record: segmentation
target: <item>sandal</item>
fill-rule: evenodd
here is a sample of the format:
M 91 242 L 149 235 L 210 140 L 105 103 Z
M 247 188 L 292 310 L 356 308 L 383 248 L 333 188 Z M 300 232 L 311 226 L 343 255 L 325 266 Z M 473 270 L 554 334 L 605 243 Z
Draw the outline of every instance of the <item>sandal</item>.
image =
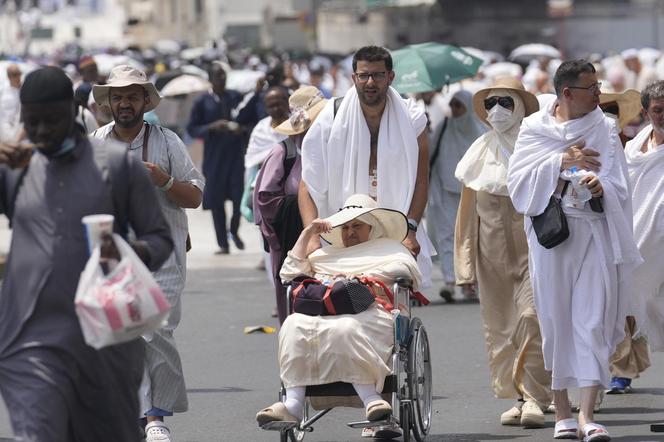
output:
M 557 422 L 556 422 L 554 430 L 554 439 L 577 439 L 578 428 L 578 424 L 575 418 L 569 418 L 567 419 L 563 419 Z
M 595 423 L 591 422 L 583 425 L 582 429 L 579 433 L 579 439 L 582 438 L 583 442 L 603 442 L 610 441 L 611 437 L 606 428 L 602 425 Z
M 289 413 L 283 402 L 278 402 L 260 411 L 256 415 L 256 419 L 260 427 L 262 427 L 267 424 L 275 421 L 299 424 L 299 419 Z
M 391 405 L 385 400 L 380 399 L 378 400 L 374 400 L 367 404 L 366 411 L 366 419 L 369 421 L 377 421 L 382 419 L 390 415 L 392 411 Z

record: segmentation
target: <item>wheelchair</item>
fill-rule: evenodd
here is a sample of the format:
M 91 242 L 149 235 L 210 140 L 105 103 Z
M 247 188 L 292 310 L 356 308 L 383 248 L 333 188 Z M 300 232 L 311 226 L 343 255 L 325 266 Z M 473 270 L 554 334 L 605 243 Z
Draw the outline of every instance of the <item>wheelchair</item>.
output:
M 420 319 L 411 316 L 411 307 L 412 281 L 406 278 L 398 278 L 393 285 L 394 305 L 401 312 L 395 317 L 393 330 L 394 342 L 391 357 L 391 372 L 386 378 L 381 397 L 391 403 L 393 413 L 381 421 L 357 421 L 346 424 L 352 428 L 398 426 L 401 430 L 404 442 L 410 442 L 411 434 L 417 442 L 423 442 L 430 431 L 432 416 L 432 376 L 429 344 L 426 330 Z M 364 408 L 351 383 L 336 382 L 330 384 L 307 386 L 303 420 L 297 424 L 285 422 L 271 422 L 263 426 L 264 430 L 279 431 L 280 442 L 300 442 L 304 440 L 306 433 L 314 431 L 313 424 L 339 405 Z M 282 383 L 278 400 L 285 401 L 286 391 Z M 291 298 L 291 286 L 287 287 L 289 314 L 292 307 Z M 310 408 L 317 411 L 309 417 Z

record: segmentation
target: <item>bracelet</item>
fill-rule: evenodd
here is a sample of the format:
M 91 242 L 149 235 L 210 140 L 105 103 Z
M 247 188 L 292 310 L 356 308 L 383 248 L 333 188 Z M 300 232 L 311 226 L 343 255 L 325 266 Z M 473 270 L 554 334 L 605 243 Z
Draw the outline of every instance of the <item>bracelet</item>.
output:
M 158 189 L 165 192 L 171 189 L 175 181 L 173 176 L 170 176 L 169 180 L 162 186 Z
M 417 232 L 418 227 L 419 223 L 413 219 L 408 219 L 407 222 L 408 225 L 408 229 L 414 231 L 412 232 Z

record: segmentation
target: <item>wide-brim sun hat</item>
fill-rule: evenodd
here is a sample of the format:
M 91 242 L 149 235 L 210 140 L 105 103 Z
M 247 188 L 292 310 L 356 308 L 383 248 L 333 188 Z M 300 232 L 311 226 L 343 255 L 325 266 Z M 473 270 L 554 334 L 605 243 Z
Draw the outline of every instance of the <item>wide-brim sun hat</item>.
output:
M 289 136 L 300 134 L 308 130 L 313 122 L 328 102 L 324 97 L 321 91 L 314 86 L 303 86 L 296 90 L 289 98 L 290 117 L 274 129 L 278 133 Z
M 340 247 L 344 247 L 341 231 L 344 224 L 354 219 L 366 214 L 371 214 L 383 229 L 383 236 L 401 242 L 405 239 L 408 233 L 407 217 L 401 212 L 397 210 L 382 208 L 378 207 L 377 202 L 367 195 L 360 194 L 356 194 L 351 196 L 345 201 L 344 206 L 336 213 L 326 218 L 333 228 L 331 232 L 321 234 L 322 238 L 333 246 Z
M 111 88 L 120 88 L 135 85 L 140 85 L 145 89 L 149 97 L 149 103 L 146 107 L 145 112 L 148 112 L 156 108 L 159 103 L 161 98 L 154 84 L 149 80 L 144 72 L 128 65 L 119 65 L 112 69 L 105 85 L 94 85 L 92 91 L 96 103 L 100 105 L 109 105 L 109 94 Z
M 634 89 L 628 89 L 621 93 L 605 93 L 603 91 L 600 95 L 600 107 L 607 104 L 614 102 L 618 105 L 618 124 L 621 130 L 622 129 L 638 116 L 642 108 L 640 92 Z
M 473 108 L 476 114 L 485 124 L 489 125 L 487 118 L 487 111 L 484 105 L 484 101 L 492 91 L 499 89 L 507 90 L 516 94 L 522 99 L 525 109 L 525 117 L 539 110 L 539 104 L 535 95 L 525 90 L 521 81 L 514 77 L 501 77 L 496 79 L 495 83 L 491 86 L 480 90 L 475 93 L 473 97 Z

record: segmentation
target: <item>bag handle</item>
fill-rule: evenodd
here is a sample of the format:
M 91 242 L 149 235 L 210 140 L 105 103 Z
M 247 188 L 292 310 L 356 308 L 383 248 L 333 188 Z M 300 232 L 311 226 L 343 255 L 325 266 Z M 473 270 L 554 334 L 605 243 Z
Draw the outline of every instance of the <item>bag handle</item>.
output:
M 146 122 L 145 124 L 145 128 L 143 140 L 142 153 L 142 160 L 145 162 L 149 161 L 148 160 L 148 144 L 150 132 L 150 124 Z
M 392 292 L 384 283 L 384 282 L 377 278 L 365 276 L 357 279 L 363 284 L 366 285 L 374 297 L 377 303 L 381 304 L 389 313 L 394 307 L 394 297 Z M 390 302 L 390 304 L 376 294 L 375 287 L 373 287 L 377 285 L 383 289 Z

